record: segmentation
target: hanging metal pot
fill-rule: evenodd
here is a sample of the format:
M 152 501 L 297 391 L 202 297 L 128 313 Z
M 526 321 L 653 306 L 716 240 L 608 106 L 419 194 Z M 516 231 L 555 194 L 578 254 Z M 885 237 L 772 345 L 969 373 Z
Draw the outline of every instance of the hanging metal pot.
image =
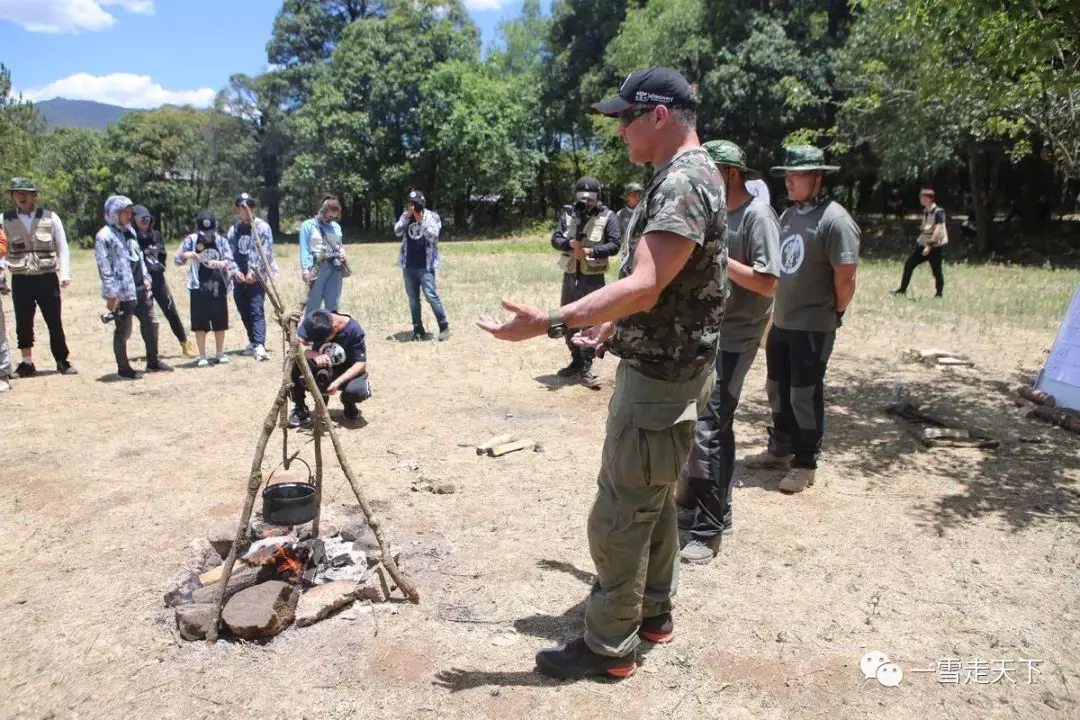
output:
M 314 519 L 316 512 L 316 494 L 314 478 L 310 466 L 300 458 L 294 459 L 304 464 L 308 471 L 308 482 L 284 482 L 269 484 L 276 468 L 267 479 L 267 484 L 262 493 L 262 513 L 263 521 L 272 525 L 285 526 L 301 525 Z

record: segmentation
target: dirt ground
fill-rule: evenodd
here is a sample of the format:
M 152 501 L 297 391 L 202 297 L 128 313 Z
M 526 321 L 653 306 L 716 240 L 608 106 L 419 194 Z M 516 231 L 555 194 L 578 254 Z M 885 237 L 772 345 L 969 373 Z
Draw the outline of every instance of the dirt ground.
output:
M 592 570 L 585 533 L 615 362 L 597 363 L 605 388 L 597 393 L 551 378 L 567 357 L 561 343 L 498 344 L 471 325 L 478 313 L 496 311 L 500 294 L 549 305 L 557 299 L 558 279 L 552 256 L 469 252 L 450 246 L 440 286 L 455 332 L 448 343 L 399 343 L 391 337 L 410 325 L 393 246 L 356 247 L 343 305 L 367 327 L 374 397 L 362 407 L 366 425 L 340 429 L 352 463 L 403 551 L 402 565 L 421 587 L 422 603 L 379 606 L 374 614 L 287 631 L 268 645 L 177 643 L 161 593 L 186 560 L 188 543 L 217 521 L 237 517 L 258 428 L 279 381 L 280 341 L 272 334 L 273 363 L 235 357 L 229 366 L 191 369 L 163 324 L 162 346 L 178 371 L 132 383 L 112 383 L 111 327 L 101 325 L 97 278 L 89 254 L 80 253 L 64 311 L 77 378 L 48 374 L 21 382 L 0 401 L 4 422 L 0 535 L 6 542 L 0 574 L 0 717 L 25 718 L 563 718 L 617 716 L 624 718 L 1074 718 L 1080 716 L 1080 437 L 1017 417 L 1005 391 L 1039 368 L 1057 330 L 1055 322 L 1013 323 L 969 312 L 980 291 L 959 288 L 940 306 L 885 298 L 900 268 L 890 263 L 867 266 L 830 366 L 827 452 L 814 489 L 793 498 L 775 492 L 778 475 L 737 470 L 734 535 L 714 564 L 682 570 L 674 643 L 648 651 L 637 674 L 625 682 L 550 682 L 533 672 L 534 650 L 579 633 Z M 998 450 L 920 449 L 908 432 L 882 412 L 900 382 L 924 405 L 1001 439 Z M 758 450 L 768 421 L 762 354 L 750 373 L 736 427 L 740 455 Z M 902 362 L 904 349 L 943 347 L 971 356 L 976 370 L 952 372 Z M 470 445 L 504 431 L 541 441 L 544 451 L 479 459 Z M 887 653 L 906 673 L 898 688 L 863 679 L 858 662 L 871 649 Z M 358 512 L 346 482 L 331 461 L 324 500 L 330 521 Z M 298 297 L 294 248 L 280 250 L 284 286 Z M 451 496 L 411 491 L 421 477 L 457 485 Z M 951 659 L 965 667 L 954 685 L 930 670 Z M 52 368 L 43 324 L 39 321 L 38 367 Z M 170 269 L 170 281 L 187 318 L 181 272 Z M 987 666 L 1011 671 L 994 683 L 976 671 Z M 243 345 L 235 309 L 228 347 Z M 137 331 L 129 347 L 142 352 Z

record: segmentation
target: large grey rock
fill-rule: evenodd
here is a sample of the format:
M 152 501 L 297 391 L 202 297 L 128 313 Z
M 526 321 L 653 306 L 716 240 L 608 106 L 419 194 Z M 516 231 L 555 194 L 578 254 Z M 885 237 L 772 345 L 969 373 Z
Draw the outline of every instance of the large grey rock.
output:
M 340 530 L 340 537 L 347 542 L 354 542 L 358 540 L 366 534 L 372 532 L 365 519 L 353 520 L 346 523 Z
M 281 632 L 293 622 L 299 594 L 296 588 L 284 582 L 272 580 L 241 591 L 232 597 L 225 606 L 222 615 L 222 621 L 234 635 L 243 639 L 252 640 L 271 637 Z
M 221 556 L 211 543 L 206 538 L 198 538 L 189 542 L 187 569 L 197 575 L 207 572 L 221 563 Z
M 180 605 L 175 608 L 175 616 L 178 629 L 182 638 L 191 641 L 205 639 L 211 624 L 213 605 L 208 603 Z
M 308 626 L 326 618 L 336 611 L 350 604 L 355 598 L 357 587 L 356 582 L 346 581 L 336 581 L 312 587 L 300 597 L 295 614 L 296 624 L 301 627 Z
M 220 559 L 224 559 L 228 555 L 237 532 L 237 523 L 234 521 L 221 521 L 214 525 L 207 533 L 206 539 L 218 554 Z

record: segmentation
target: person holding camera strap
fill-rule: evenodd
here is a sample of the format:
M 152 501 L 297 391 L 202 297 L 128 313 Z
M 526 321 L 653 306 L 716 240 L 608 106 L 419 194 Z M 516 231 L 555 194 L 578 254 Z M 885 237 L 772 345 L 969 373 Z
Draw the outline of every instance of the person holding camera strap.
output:
M 340 202 L 334 196 L 324 196 L 317 216 L 304 222 L 299 230 L 300 257 L 302 278 L 308 286 L 308 295 L 304 312 L 309 313 L 321 307 L 333 312 L 338 311 L 343 284 L 343 279 L 351 274 L 345 255 L 342 238 L 342 230 L 337 220 L 342 212 Z
M 199 212 L 196 218 L 196 232 L 185 237 L 177 251 L 174 260 L 177 265 L 184 265 L 190 262 L 187 283 L 190 295 L 191 326 L 196 338 L 199 354 L 196 367 L 209 367 L 210 361 L 206 355 L 206 336 L 208 331 L 214 331 L 216 351 L 215 363 L 226 364 L 230 361 L 224 351 L 225 333 L 228 328 L 228 295 L 232 292 L 233 262 L 232 250 L 227 238 L 218 233 L 218 223 L 213 212 L 205 210 Z
M 394 226 L 394 234 L 402 239 L 399 254 L 399 265 L 402 269 L 410 308 L 414 342 L 429 338 L 423 326 L 420 296 L 421 289 L 435 316 L 439 328 L 438 341 L 449 340 L 450 331 L 446 313 L 436 289 L 435 275 L 441 264 L 441 257 L 438 246 L 442 223 L 439 215 L 426 207 L 426 197 L 418 190 L 412 190 L 407 197 L 406 208 Z
M 304 353 L 325 403 L 330 396 L 340 393 L 346 420 L 355 421 L 361 416 L 357 405 L 372 395 L 367 370 L 365 332 L 358 322 L 349 316 L 320 309 L 307 314 L 298 329 L 298 337 L 307 349 Z M 295 428 L 308 424 L 312 419 L 305 400 L 308 390 L 306 379 L 297 367 L 293 367 L 291 397 L 294 407 L 288 418 L 289 427 Z
M 105 226 L 95 236 L 95 257 L 108 313 L 101 318 L 115 323 L 113 346 L 119 377 L 133 380 L 140 379 L 143 375 L 132 368 L 128 358 L 126 345 L 132 330 L 132 317 L 138 317 L 146 351 L 146 372 L 158 372 L 172 370 L 158 359 L 158 323 L 153 310 L 150 277 L 137 236 L 131 225 L 133 202 L 125 196 L 109 196 L 104 207 Z
M 552 246 L 560 251 L 559 266 L 564 272 L 560 302 L 564 306 L 576 301 L 603 287 L 610 257 L 617 254 L 620 248 L 621 225 L 618 216 L 598 200 L 601 189 L 599 181 L 591 177 L 583 177 L 575 184 L 575 203 L 563 207 L 557 227 L 551 239 Z M 591 370 L 596 351 L 579 347 L 572 342 L 577 329 L 569 329 L 564 337 L 571 356 L 571 363 L 557 372 L 558 376 L 566 378 L 578 376 L 582 384 L 591 389 L 600 389 L 601 383 Z

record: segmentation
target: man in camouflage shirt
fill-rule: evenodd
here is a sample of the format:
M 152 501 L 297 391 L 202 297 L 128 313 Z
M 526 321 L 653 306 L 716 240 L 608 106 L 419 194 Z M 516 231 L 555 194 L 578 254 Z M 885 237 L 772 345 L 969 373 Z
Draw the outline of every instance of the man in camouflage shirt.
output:
M 773 175 L 783 175 L 791 205 L 780 217 L 780 282 L 775 296 L 773 324 L 766 341 L 767 391 L 773 417 L 767 451 L 743 459 L 745 468 L 788 470 L 778 487 L 784 493 L 798 493 L 813 485 L 824 433 L 824 377 L 838 328 L 855 291 L 860 231 L 850 214 L 838 203 L 822 195 L 824 175 L 840 168 L 825 164 L 822 150 L 811 146 L 793 146 L 786 150 L 784 165 L 772 168 Z
M 676 590 L 677 516 L 674 499 L 678 473 L 692 445 L 693 426 L 712 389 L 716 344 L 726 293 L 725 203 L 722 177 L 697 139 L 694 92 L 681 74 L 666 67 L 631 73 L 615 98 L 593 105 L 595 112 L 617 119 L 632 163 L 652 163 L 655 171 L 625 232 L 619 280 L 552 312 L 504 301 L 502 306 L 515 314 L 508 323 L 483 318 L 478 325 L 501 340 L 519 341 L 545 334 L 560 338 L 568 328 L 589 328 L 575 339 L 581 346 L 607 350 L 621 358 L 610 404 L 596 498 L 588 520 L 588 536 L 597 576 L 587 607 L 584 636 L 561 647 L 539 651 L 536 658 L 539 671 L 556 678 L 575 678 L 592 675 L 626 678 L 636 669 L 636 648 L 642 638 L 658 644 L 673 639 L 672 600 Z

